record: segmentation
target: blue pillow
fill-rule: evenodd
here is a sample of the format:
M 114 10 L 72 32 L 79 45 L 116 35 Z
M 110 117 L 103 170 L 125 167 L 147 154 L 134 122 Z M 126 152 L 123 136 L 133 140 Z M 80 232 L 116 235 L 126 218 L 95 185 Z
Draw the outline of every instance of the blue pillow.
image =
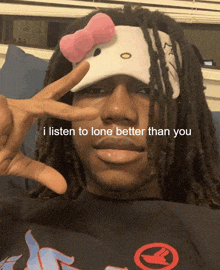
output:
M 0 93 L 5 96 L 9 98 L 18 99 L 24 99 L 32 97 L 36 93 L 43 88 L 43 83 L 48 64 L 47 62 L 32 55 L 26 53 L 21 49 L 13 45 L 9 45 L 8 50 L 6 56 L 6 60 L 0 72 Z
M 0 72 L 0 94 L 1 94 L 9 98 L 18 99 L 26 99 L 30 98 L 39 91 L 43 88 L 43 83 L 46 72 L 48 66 L 48 62 L 29 54 L 26 54 L 23 50 L 19 48 L 14 45 L 10 45 L 9 44 L 5 62 Z M 28 156 L 32 158 L 35 146 L 35 141 L 37 137 L 37 128 L 35 124 L 29 131 L 25 140 L 24 145 L 24 153 Z
M 43 83 L 46 72 L 48 66 L 48 62 L 29 54 L 26 54 L 23 50 L 19 48 L 14 45 L 10 45 L 9 44 L 5 62 L 0 72 L 0 93 L 6 97 L 16 99 L 26 99 L 30 98 L 43 88 Z M 32 158 L 34 151 L 35 147 L 35 143 L 37 136 L 37 124 L 35 124 L 29 131 L 22 146 L 22 152 L 26 155 Z M 7 177 L 0 176 L 1 180 L 8 180 L 1 182 L 1 192 L 8 192 L 15 189 L 24 188 L 24 182 L 20 181 L 16 178 L 12 177 Z M 37 186 L 33 182 L 29 180 L 30 186 Z

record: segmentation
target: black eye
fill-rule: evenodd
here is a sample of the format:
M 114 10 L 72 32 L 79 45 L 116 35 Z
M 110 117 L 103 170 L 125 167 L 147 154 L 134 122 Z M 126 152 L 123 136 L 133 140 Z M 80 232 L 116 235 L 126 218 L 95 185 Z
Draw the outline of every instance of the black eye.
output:
M 148 96 L 150 92 L 150 88 L 148 87 L 141 87 L 137 89 L 136 92 L 138 94 L 139 94 L 143 95 Z
M 101 95 L 107 92 L 107 90 L 103 88 L 99 87 L 90 87 L 92 88 L 88 88 L 87 93 L 91 95 Z
M 79 99 L 80 98 L 97 98 L 106 96 L 110 94 L 111 92 L 111 90 L 105 87 L 91 86 L 89 87 L 88 87 L 78 92 L 76 92 L 74 96 Z
M 100 54 L 101 53 L 101 49 L 99 48 L 97 48 L 94 53 L 93 56 L 96 56 Z

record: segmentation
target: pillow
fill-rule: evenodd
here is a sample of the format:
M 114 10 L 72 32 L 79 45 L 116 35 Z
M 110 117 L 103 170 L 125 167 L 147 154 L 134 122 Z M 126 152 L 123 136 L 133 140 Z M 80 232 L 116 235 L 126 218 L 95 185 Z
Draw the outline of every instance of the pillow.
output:
M 6 97 L 16 99 L 26 99 L 30 98 L 43 88 L 43 83 L 46 72 L 48 66 L 48 62 L 26 53 L 21 49 L 13 45 L 9 45 L 8 50 L 6 56 L 5 62 L 0 71 L 0 93 Z M 24 189 L 25 185 L 24 178 L 21 182 L 17 177 L 9 176 L 1 176 L 0 188 L 1 192 L 9 193 L 12 191 L 20 189 Z M 35 143 L 37 136 L 37 124 L 34 124 L 29 131 L 21 148 L 21 151 L 26 155 L 32 158 L 34 151 L 35 147 Z M 29 180 L 28 183 L 31 189 L 37 185 L 37 183 Z
M 32 55 L 26 54 L 23 50 L 19 48 L 14 45 L 10 45 L 9 44 L 5 62 L 0 72 L 0 93 L 6 97 L 16 99 L 26 99 L 30 98 L 43 88 L 43 83 L 46 72 L 49 63 Z M 37 139 L 37 125 L 35 124 L 29 131 L 25 140 L 24 145 L 24 152 L 27 156 L 32 157 L 34 152 L 36 137 Z
M 5 62 L 0 72 L 0 93 L 5 96 L 10 98 L 17 99 L 24 99 L 32 97 L 36 93 L 43 88 L 43 83 L 48 64 L 47 62 L 32 55 L 26 54 L 23 50 L 19 48 L 14 45 L 10 45 L 9 44 Z

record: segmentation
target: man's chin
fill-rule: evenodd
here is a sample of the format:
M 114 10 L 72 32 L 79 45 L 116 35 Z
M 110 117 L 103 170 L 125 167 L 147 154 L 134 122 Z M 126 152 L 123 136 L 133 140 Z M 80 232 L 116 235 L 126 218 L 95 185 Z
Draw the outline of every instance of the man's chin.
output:
M 93 175 L 90 178 L 87 182 L 87 189 L 90 191 L 99 195 L 103 195 L 107 197 L 122 199 L 124 198 L 129 199 L 132 197 L 136 196 L 139 190 L 141 190 L 145 183 L 138 181 L 138 177 L 135 177 L 131 175 L 127 172 L 114 172 L 107 171 Z

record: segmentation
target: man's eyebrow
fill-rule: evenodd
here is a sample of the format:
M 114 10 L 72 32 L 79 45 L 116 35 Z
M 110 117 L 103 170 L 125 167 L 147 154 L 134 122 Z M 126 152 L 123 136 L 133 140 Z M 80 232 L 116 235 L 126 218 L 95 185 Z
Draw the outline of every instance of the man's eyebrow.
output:
M 107 85 L 110 85 L 106 83 L 108 82 L 104 83 L 103 81 L 100 81 L 95 83 L 90 85 L 89 85 L 82 89 L 80 89 L 80 91 L 75 92 L 75 95 L 74 96 L 80 95 L 84 94 L 88 92 L 92 89 L 104 87 Z
M 148 83 L 147 85 L 146 83 L 139 80 L 135 80 L 137 81 L 131 81 L 130 85 L 133 86 L 139 86 L 146 87 L 150 87 Z
M 89 86 L 92 87 L 97 87 L 108 86 L 112 84 L 112 81 L 107 79 L 106 79 L 99 81 Z

